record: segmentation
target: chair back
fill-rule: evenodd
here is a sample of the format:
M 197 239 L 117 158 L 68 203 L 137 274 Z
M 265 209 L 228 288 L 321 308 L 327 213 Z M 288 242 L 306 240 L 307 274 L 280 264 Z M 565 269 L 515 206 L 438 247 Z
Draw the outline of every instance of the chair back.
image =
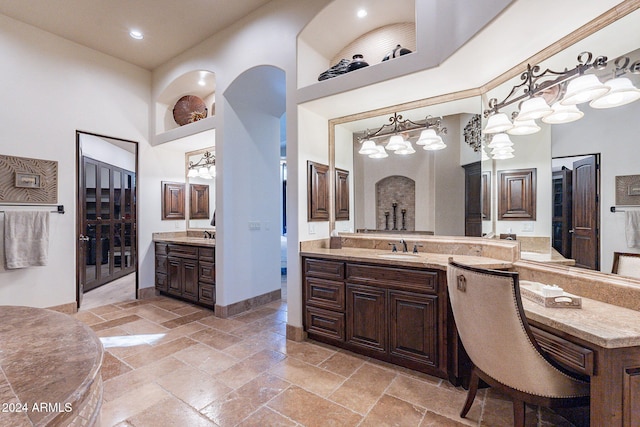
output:
M 630 253 L 614 252 L 614 256 L 613 263 L 612 273 L 628 277 L 640 279 L 640 253 Z
M 524 315 L 520 293 L 517 273 L 482 269 L 462 265 L 450 260 L 447 274 L 449 295 L 454 317 L 461 341 L 471 360 L 476 367 L 497 381 L 511 388 L 534 395 L 555 398 L 585 396 L 589 394 L 588 384 L 573 378 L 552 364 L 543 354 L 534 338 Z

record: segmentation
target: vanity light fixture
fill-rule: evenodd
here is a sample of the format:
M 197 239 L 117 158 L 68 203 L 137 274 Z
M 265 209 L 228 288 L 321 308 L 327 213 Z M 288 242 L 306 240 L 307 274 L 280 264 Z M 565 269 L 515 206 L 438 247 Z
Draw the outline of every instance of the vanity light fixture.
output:
M 435 118 L 428 116 L 422 121 L 414 121 L 407 119 L 403 119 L 402 115 L 395 113 L 388 119 L 390 123 L 382 125 L 379 129 L 372 131 L 364 131 L 357 137 L 362 145 L 357 153 L 367 155 L 372 158 L 383 158 L 388 157 L 387 151 L 392 151 L 399 155 L 409 155 L 416 152 L 411 141 L 414 141 L 418 145 L 423 146 L 423 150 L 439 150 L 446 147 L 440 134 L 447 134 L 447 128 L 442 126 L 441 122 L 441 118 Z M 375 140 L 387 138 L 389 137 L 387 142 L 376 145 Z
M 542 119 L 543 122 L 549 124 L 559 124 L 572 122 L 578 120 L 584 116 L 584 113 L 578 109 L 577 105 L 568 105 L 566 106 L 559 103 L 561 102 L 555 102 L 551 107 L 553 111 L 551 114 L 544 117 Z
M 606 70 L 610 62 L 606 56 L 595 57 L 591 52 L 583 52 L 577 57 L 578 63 L 575 68 L 560 72 L 547 69 L 542 72 L 539 65 L 527 65 L 527 70 L 520 75 L 522 83 L 514 86 L 509 94 L 500 102 L 494 97 L 489 102 L 489 108 L 483 112 L 487 121 L 483 133 L 488 134 L 507 132 L 512 135 L 523 135 L 539 130 L 538 125 L 529 121 L 540 120 L 545 123 L 551 124 L 568 123 L 579 119 L 585 115 L 575 105 L 591 101 L 590 106 L 594 108 L 608 108 L 625 104 L 640 99 L 640 90 L 634 86 L 628 78 L 622 76 L 627 73 L 640 74 L 640 60 L 632 61 L 629 57 L 623 56 L 614 59 L 612 68 L 614 78 L 603 84 L 594 73 L 586 74 L 589 70 Z M 511 105 L 519 105 L 519 110 L 513 113 L 514 121 L 512 124 L 506 113 L 500 111 Z
M 197 177 L 205 179 L 213 179 L 216 175 L 215 160 L 215 156 L 209 151 L 205 151 L 202 158 L 196 162 L 189 161 L 187 176 L 191 178 Z
M 609 91 L 603 95 L 591 101 L 588 105 L 594 108 L 601 109 L 606 108 L 610 108 L 624 105 L 640 99 L 640 89 L 636 88 L 628 78 L 624 77 L 617 77 L 605 82 L 604 86 L 609 87 Z
M 536 133 L 542 129 L 536 124 L 535 120 L 531 119 L 529 120 L 514 120 L 514 127 L 508 130 L 507 129 L 507 133 L 511 135 L 527 135 Z

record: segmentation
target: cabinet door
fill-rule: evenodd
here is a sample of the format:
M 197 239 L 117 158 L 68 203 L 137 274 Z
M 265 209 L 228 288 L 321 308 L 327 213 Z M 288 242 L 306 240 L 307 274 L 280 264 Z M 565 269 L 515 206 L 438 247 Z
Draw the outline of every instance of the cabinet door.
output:
M 199 289 L 198 288 L 198 264 L 197 260 L 182 259 L 182 263 L 183 281 L 182 296 L 193 301 L 197 301 Z
M 180 296 L 182 293 L 182 275 L 181 260 L 180 258 L 168 257 L 167 260 L 167 271 L 168 287 L 167 291 L 168 293 Z
M 432 366 L 438 367 L 438 343 L 437 296 L 397 291 L 389 291 L 389 297 L 391 317 L 390 322 L 390 352 L 392 359 L 398 358 Z
M 368 286 L 347 284 L 346 291 L 346 308 L 347 316 L 346 339 L 348 344 L 361 348 L 369 353 L 386 353 L 387 343 L 386 294 L 385 290 Z

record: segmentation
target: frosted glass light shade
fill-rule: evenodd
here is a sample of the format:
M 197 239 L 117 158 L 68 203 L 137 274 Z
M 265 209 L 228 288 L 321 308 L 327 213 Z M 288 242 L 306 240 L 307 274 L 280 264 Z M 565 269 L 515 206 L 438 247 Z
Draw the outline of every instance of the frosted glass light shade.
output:
M 500 134 L 497 134 L 493 137 L 491 143 L 487 147 L 491 148 L 510 147 L 513 146 L 513 142 L 512 142 L 507 134 L 503 133 L 498 133 Z
M 411 143 L 410 142 L 405 140 L 404 142 L 404 146 L 396 150 L 395 149 L 395 154 L 402 155 L 407 155 L 412 154 L 416 152 Z
M 496 148 L 492 149 L 491 154 L 495 156 L 496 155 L 498 155 L 506 153 L 513 153 L 515 150 L 511 147 L 498 147 L 500 148 Z
M 438 136 L 436 141 L 424 146 L 423 148 L 424 150 L 433 151 L 440 150 L 446 148 L 446 144 L 443 142 L 442 138 Z
M 537 133 L 541 128 L 536 124 L 535 120 L 515 120 L 513 128 L 507 131 L 508 134 L 513 135 L 527 135 Z
M 188 177 L 193 178 L 198 176 L 198 172 L 197 170 L 192 168 L 193 169 L 189 169 L 187 175 Z
M 496 113 L 488 118 L 486 126 L 483 132 L 488 133 L 498 133 L 506 131 L 510 129 L 514 126 L 508 117 L 505 113 Z
M 560 102 L 563 105 L 574 105 L 590 101 L 607 93 L 611 89 L 600 82 L 600 81 L 594 74 L 585 74 L 574 79 L 569 82 L 565 96 Z
M 385 148 L 390 151 L 395 151 L 405 146 L 403 137 L 400 135 L 393 135 L 389 140 L 386 147 Z
M 377 146 L 377 149 L 375 153 L 369 154 L 368 158 L 379 159 L 388 157 L 388 154 L 383 146 Z
M 209 174 L 210 174 L 212 178 L 216 177 L 216 170 L 215 166 L 210 166 L 209 169 Z
M 512 154 L 514 153 L 504 153 L 502 154 L 497 154 L 492 157 L 495 160 L 499 160 L 510 159 L 516 157 Z
M 542 121 L 548 124 L 559 124 L 572 122 L 578 120 L 584 116 L 584 113 L 578 109 L 577 105 L 563 105 L 559 102 L 557 102 L 552 105 L 553 113 L 543 118 L 542 117 Z
M 431 128 L 430 129 L 426 129 L 422 131 L 418 140 L 416 143 L 418 145 L 428 145 L 435 142 L 441 141 L 441 138 L 437 135 L 435 130 Z
M 520 111 L 515 121 L 526 121 L 538 119 L 543 117 L 552 113 L 553 110 L 549 106 L 543 98 L 539 97 L 534 97 L 528 99 L 522 103 L 520 107 Z M 516 122 L 513 124 L 517 126 Z
M 360 149 L 358 152 L 359 154 L 368 155 L 377 152 L 376 143 L 372 140 L 365 140 L 362 144 Z
M 591 101 L 589 105 L 594 108 L 600 109 L 621 106 L 635 101 L 640 99 L 640 90 L 634 86 L 628 78 L 624 77 L 620 77 L 609 80 L 604 85 L 610 89 L 607 93 Z

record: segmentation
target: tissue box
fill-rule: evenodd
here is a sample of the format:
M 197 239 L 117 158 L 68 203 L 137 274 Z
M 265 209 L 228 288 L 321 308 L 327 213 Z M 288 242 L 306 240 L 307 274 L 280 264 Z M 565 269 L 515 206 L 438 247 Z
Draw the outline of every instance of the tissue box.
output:
M 580 296 L 573 295 L 563 291 L 561 288 L 555 288 L 538 282 L 520 281 L 520 290 L 522 298 L 525 298 L 545 307 L 554 308 L 581 308 L 582 302 Z

